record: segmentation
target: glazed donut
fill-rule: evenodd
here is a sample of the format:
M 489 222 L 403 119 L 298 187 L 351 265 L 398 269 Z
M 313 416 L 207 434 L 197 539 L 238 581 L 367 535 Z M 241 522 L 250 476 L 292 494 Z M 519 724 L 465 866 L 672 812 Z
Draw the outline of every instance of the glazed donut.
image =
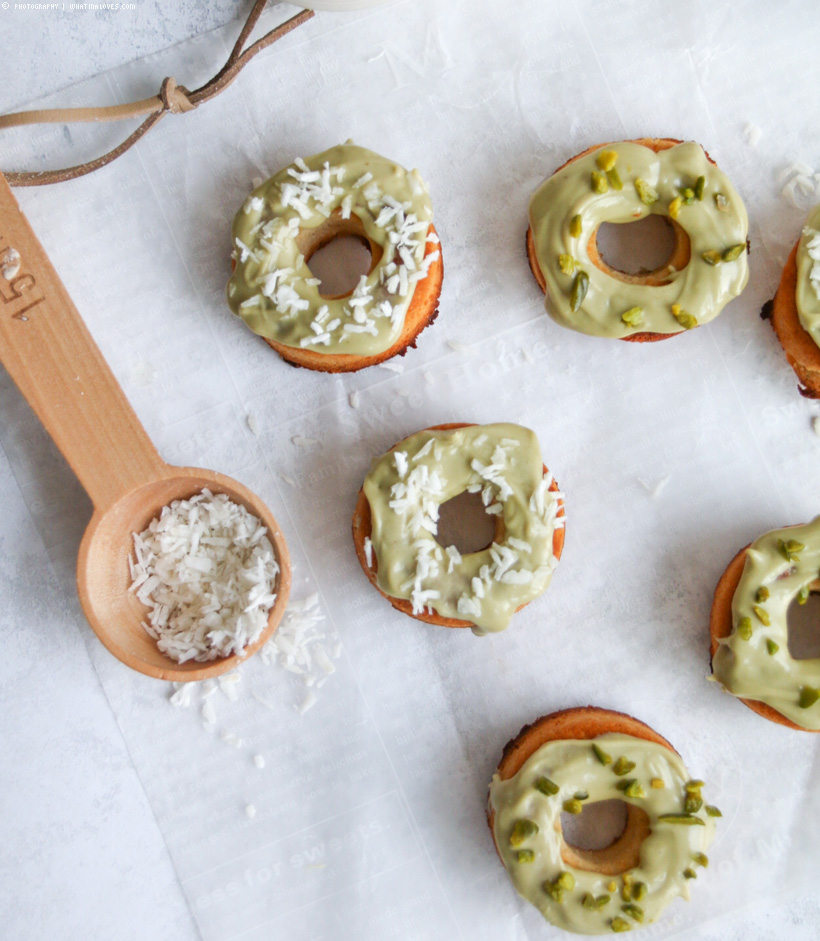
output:
M 535 433 L 515 424 L 446 424 L 423 430 L 406 438 L 374 462 L 359 493 L 353 520 L 353 536 L 357 557 L 368 579 L 396 609 L 425 622 L 447 627 L 470 628 L 478 635 L 505 629 L 513 613 L 544 592 L 563 550 L 565 516 L 563 495 L 543 462 Z M 436 541 L 439 506 L 464 491 L 481 493 L 486 511 L 496 519 L 495 537 L 488 548 L 461 556 L 454 545 L 444 548 Z
M 771 322 L 790 364 L 803 386 L 800 393 L 809 398 L 820 398 L 820 206 L 816 206 L 808 216 L 800 238 L 789 255 L 771 309 Z
M 295 162 L 256 188 L 236 215 L 232 228 L 234 269 L 227 290 L 229 307 L 289 363 L 324 372 L 351 372 L 376 364 L 413 347 L 420 332 L 435 319 L 443 275 L 439 240 L 432 222 L 432 209 L 427 187 L 416 170 L 411 172 L 366 149 L 348 143 Z M 309 260 L 317 250 L 340 236 L 354 236 L 367 243 L 371 256 L 370 269 L 350 294 L 321 295 L 321 282 L 310 273 Z
M 820 732 L 820 659 L 795 660 L 788 649 L 788 609 L 794 598 L 804 604 L 811 592 L 820 590 L 820 516 L 812 522 L 766 533 L 738 553 L 722 575 L 715 592 L 710 621 L 712 671 L 715 679 L 727 690 L 764 718 L 796 730 Z
M 620 932 L 654 921 L 675 897 L 689 898 L 688 885 L 700 866 L 709 865 L 705 853 L 714 838 L 714 817 L 722 816 L 716 807 L 703 804 L 702 781 L 692 780 L 679 755 L 668 741 L 640 721 L 623 714 L 590 706 L 555 712 L 522 729 L 518 736 L 507 744 L 489 789 L 487 816 L 496 850 L 520 895 L 537 907 L 546 919 L 558 927 L 581 934 Z M 625 831 L 610 846 L 594 850 L 577 849 L 564 842 L 561 812 L 580 813 L 586 804 L 619 799 L 628 805 Z
M 731 183 L 698 144 L 668 139 L 644 139 L 595 145 L 567 162 L 537 188 L 530 201 L 527 251 L 532 272 L 546 296 L 546 312 L 561 325 L 589 335 L 643 342 L 663 339 L 713 320 L 730 299 L 740 294 L 748 280 L 747 251 L 748 221 L 745 207 Z M 668 219 L 674 233 L 673 255 L 662 267 L 650 272 L 630 275 L 608 266 L 597 249 L 597 230 L 601 223 L 629 223 L 654 213 Z

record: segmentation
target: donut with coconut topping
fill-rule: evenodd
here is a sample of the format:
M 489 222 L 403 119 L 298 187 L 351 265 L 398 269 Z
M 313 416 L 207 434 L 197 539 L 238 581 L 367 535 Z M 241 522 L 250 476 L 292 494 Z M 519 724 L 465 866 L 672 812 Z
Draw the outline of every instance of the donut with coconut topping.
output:
M 721 172 L 699 144 L 668 139 L 643 139 L 594 146 L 568 161 L 538 188 L 530 201 L 527 249 L 532 272 L 546 296 L 546 312 L 561 325 L 589 335 L 642 342 L 660 340 L 711 321 L 731 299 L 740 294 L 748 281 L 747 250 L 748 222 L 745 206 L 725 174 Z M 609 266 L 598 250 L 597 233 L 601 223 L 630 223 L 653 214 L 663 216 L 674 231 L 673 253 L 664 265 L 652 271 L 630 274 Z
M 766 533 L 738 553 L 726 569 L 716 588 L 710 622 L 712 667 L 714 678 L 727 690 L 764 718 L 797 730 L 820 732 L 820 658 L 796 659 L 789 650 L 788 614 L 791 603 L 805 604 L 812 593 L 820 592 L 820 516 L 809 523 Z
M 440 245 L 432 220 L 432 207 L 427 187 L 416 170 L 410 171 L 368 150 L 348 143 L 295 162 L 256 188 L 236 215 L 232 229 L 234 270 L 227 289 L 229 307 L 291 364 L 328 372 L 354 371 L 404 353 L 436 315 L 443 274 Z M 342 236 L 354 236 L 368 245 L 371 267 L 349 294 L 322 295 L 320 280 L 309 270 L 310 257 L 320 248 Z
M 589 706 L 552 713 L 523 728 L 517 737 L 507 744 L 489 789 L 487 815 L 495 847 L 519 895 L 534 905 L 549 922 L 565 930 L 587 935 L 625 932 L 654 921 L 675 897 L 689 898 L 689 885 L 709 862 L 706 854 L 714 835 L 714 818 L 722 815 L 716 807 L 703 803 L 703 781 L 692 780 L 680 756 L 666 739 L 642 722 L 621 713 Z M 581 814 L 586 806 L 619 799 L 626 804 L 626 826 L 616 841 L 601 849 L 581 849 L 565 842 L 561 814 Z
M 543 462 L 535 433 L 519 425 L 502 423 L 488 425 L 447 424 L 417 432 L 374 461 L 360 491 L 353 519 L 353 536 L 359 562 L 370 581 L 398 610 L 424 621 L 450 627 L 468 627 L 478 634 L 504 630 L 515 612 L 546 590 L 563 548 L 565 516 L 563 495 Z M 454 544 L 444 547 L 436 541 L 440 505 L 464 492 L 480 494 L 485 510 L 495 521 L 495 536 L 490 546 L 480 551 L 461 554 Z
M 820 399 L 820 206 L 816 206 L 810 213 L 798 241 L 788 257 L 776 295 L 771 304 L 771 322 L 790 364 L 803 386 L 800 390 L 803 396 Z

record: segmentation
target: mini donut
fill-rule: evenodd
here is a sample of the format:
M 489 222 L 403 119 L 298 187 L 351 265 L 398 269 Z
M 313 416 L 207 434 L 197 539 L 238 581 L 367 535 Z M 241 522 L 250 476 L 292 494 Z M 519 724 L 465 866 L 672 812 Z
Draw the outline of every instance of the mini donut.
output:
M 407 437 L 374 462 L 358 495 L 353 521 L 353 538 L 358 560 L 371 583 L 397 610 L 430 624 L 455 628 L 471 628 L 476 635 L 506 629 L 512 614 L 546 590 L 563 549 L 565 516 L 563 495 L 543 462 L 535 432 L 514 424 L 479 425 L 458 423 L 434 426 Z M 463 492 L 481 492 L 486 511 L 497 518 L 494 542 L 484 550 L 461 555 L 454 546 L 442 548 L 435 540 L 440 505 Z
M 814 732 L 820 731 L 820 658 L 796 660 L 790 654 L 788 644 L 788 609 L 794 598 L 805 601 L 811 592 L 820 590 L 820 516 L 811 522 L 766 533 L 738 553 L 729 564 L 716 587 L 710 620 L 710 653 L 714 679 L 756 713 L 771 721 L 793 729 Z
M 427 187 L 416 170 L 410 171 L 368 150 L 348 143 L 295 162 L 256 188 L 236 215 L 232 228 L 234 269 L 226 291 L 231 310 L 291 364 L 325 372 L 352 372 L 384 361 L 413 347 L 420 332 L 435 319 L 443 276 L 440 243 L 432 221 L 432 208 Z M 314 252 L 339 236 L 353 236 L 367 243 L 372 256 L 370 270 L 349 294 L 321 295 L 320 284 L 307 266 Z
M 487 816 L 495 847 L 517 891 L 557 927 L 583 935 L 626 931 L 654 921 L 675 897 L 689 898 L 689 883 L 709 861 L 705 854 L 714 836 L 714 817 L 722 816 L 717 808 L 703 803 L 701 781 L 692 780 L 681 758 L 667 740 L 638 720 L 621 713 L 590 706 L 559 711 L 536 720 L 507 744 L 489 789 Z M 578 849 L 564 842 L 561 812 L 580 813 L 585 805 L 608 800 L 622 800 L 628 806 L 625 830 L 608 847 L 592 850 Z
M 572 158 L 541 184 L 530 200 L 527 252 L 532 272 L 546 296 L 546 312 L 561 325 L 586 334 L 640 342 L 657 341 L 704 324 L 718 315 L 727 302 L 740 294 L 748 281 L 748 221 L 745 207 L 731 183 L 698 143 L 664 139 L 644 139 L 597 145 Z M 651 272 L 628 274 L 608 266 L 597 249 L 597 230 L 601 223 L 629 223 L 653 214 L 664 216 L 672 226 L 674 237 L 673 255 L 663 266 Z
M 800 237 L 788 257 L 771 310 L 771 323 L 791 365 L 802 385 L 801 394 L 810 398 L 820 398 L 820 206 L 816 206 L 809 215 Z

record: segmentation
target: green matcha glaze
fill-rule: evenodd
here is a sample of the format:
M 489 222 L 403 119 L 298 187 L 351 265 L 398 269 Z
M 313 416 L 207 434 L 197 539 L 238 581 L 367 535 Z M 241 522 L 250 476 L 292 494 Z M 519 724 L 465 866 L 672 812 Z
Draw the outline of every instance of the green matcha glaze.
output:
M 816 344 L 820 347 L 820 206 L 816 206 L 809 214 L 798 245 L 797 262 L 796 304 L 801 325 L 810 335 Z M 814 279 L 810 278 L 813 272 Z
M 557 562 L 553 552 L 553 540 L 559 510 L 559 494 L 548 491 L 553 477 L 544 475 L 539 443 L 533 431 L 514 424 L 496 424 L 439 431 L 424 430 L 411 436 L 374 462 L 362 486 L 372 514 L 371 548 L 378 565 L 377 584 L 390 597 L 411 601 L 414 615 L 430 608 L 441 616 L 472 622 L 476 634 L 504 630 L 516 609 L 545 591 Z M 451 548 L 444 549 L 435 541 L 439 505 L 467 490 L 481 493 L 487 512 L 498 517 L 502 533 L 488 549 L 461 556 Z
M 820 659 L 794 660 L 789 653 L 787 614 L 789 605 L 802 589 L 816 582 L 820 568 L 820 516 L 809 523 L 767 533 L 755 540 L 747 550 L 743 572 L 732 600 L 733 632 L 720 642 L 712 662 L 714 678 L 737 697 L 764 702 L 802 728 L 820 731 L 820 702 L 804 709 L 799 706 L 801 688 L 820 688 Z M 747 640 L 737 631 L 742 618 L 750 618 L 751 635 Z M 792 559 L 786 559 L 781 544 L 802 543 L 805 549 L 789 553 Z M 767 640 L 775 641 L 779 648 L 773 655 L 768 652 Z M 769 591 L 765 600 L 758 600 L 761 586 Z M 761 620 L 761 613 L 770 622 L 767 627 Z
M 538 749 L 512 778 L 503 781 L 495 774 L 489 790 L 489 807 L 494 813 L 493 833 L 503 862 L 518 893 L 538 908 L 548 921 L 566 930 L 582 934 L 611 933 L 614 918 L 625 919 L 633 930 L 641 925 L 622 907 L 628 904 L 623 881 L 646 884 L 646 892 L 637 904 L 643 912 L 643 925 L 655 920 L 675 897 L 689 898 L 689 886 L 683 870 L 695 868 L 694 854 L 705 853 L 714 837 L 714 822 L 704 811 L 694 814 L 704 825 L 687 826 L 658 819 L 665 814 L 682 815 L 689 773 L 678 755 L 661 745 L 625 734 L 606 734 L 587 741 L 563 740 L 549 742 Z M 563 802 L 580 790 L 590 793 L 585 805 L 618 798 L 643 809 L 649 818 L 650 832 L 641 845 L 639 866 L 615 877 L 571 867 L 562 860 L 561 814 Z M 616 786 L 624 779 L 615 774 L 612 765 L 603 766 L 592 748 L 593 741 L 615 760 L 624 756 L 636 766 L 628 775 L 641 785 L 646 796 L 631 798 Z M 536 855 L 532 863 L 520 863 L 509 837 L 517 819 L 535 821 L 539 832 L 522 844 Z M 543 889 L 544 883 L 553 883 L 562 871 L 570 873 L 575 883 L 559 900 Z M 544 775 L 560 787 L 558 793 L 550 796 L 539 791 L 535 782 Z M 584 906 L 582 901 L 587 894 L 593 897 L 610 896 L 610 900 L 597 909 Z M 649 782 L 654 778 L 663 779 L 664 788 L 653 788 Z
M 640 332 L 680 333 L 682 324 L 671 311 L 674 304 L 703 324 L 713 319 L 731 299 L 740 294 L 749 279 L 745 250 L 736 259 L 711 265 L 701 257 L 704 252 L 722 252 L 746 243 L 748 228 L 747 215 L 741 199 L 725 175 L 709 161 L 699 144 L 686 142 L 659 153 L 633 142 L 610 143 L 566 165 L 542 183 L 531 198 L 529 214 L 537 260 L 547 284 L 546 310 L 553 319 L 564 326 L 594 336 L 621 338 Z M 624 282 L 598 269 L 588 257 L 587 246 L 600 223 L 629 223 L 653 213 L 670 216 L 670 204 L 681 195 L 679 189 L 694 188 L 700 176 L 705 178 L 701 199 L 676 204 L 677 221 L 688 234 L 691 244 L 691 260 L 680 272 L 670 268 L 667 284 L 652 286 Z M 595 158 L 604 151 L 615 151 L 622 190 L 609 186 L 603 194 L 595 191 L 591 183 L 592 173 L 600 170 Z M 571 295 L 575 274 L 563 272 L 558 257 L 569 256 L 589 277 L 588 290 L 577 310 L 572 310 Z M 640 307 L 643 313 L 640 323 L 624 323 L 621 315 Z M 642 202 L 635 182 L 651 198 L 643 183 L 660 197 L 653 203 Z M 580 215 L 580 234 L 571 235 L 571 220 Z M 719 194 L 726 198 L 725 211 L 720 211 L 714 197 Z
M 349 143 L 293 163 L 254 190 L 235 217 L 232 232 L 236 267 L 228 285 L 228 305 L 254 332 L 288 346 L 330 354 L 375 355 L 389 349 L 400 336 L 415 287 L 438 256 L 436 251 L 423 258 L 433 213 L 428 191 L 417 171 L 410 171 L 368 150 Z M 336 210 L 345 218 L 357 216 L 369 238 L 385 252 L 371 273 L 363 277 L 351 296 L 333 300 L 324 298 L 295 241 L 299 231 L 317 228 Z

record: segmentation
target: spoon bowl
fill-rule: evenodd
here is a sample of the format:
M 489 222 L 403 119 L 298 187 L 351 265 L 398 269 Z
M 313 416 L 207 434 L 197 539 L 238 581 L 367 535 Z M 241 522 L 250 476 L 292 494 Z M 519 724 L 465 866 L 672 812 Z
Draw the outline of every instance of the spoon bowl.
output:
M 214 471 L 170 466 L 162 461 L 101 354 L 4 179 L 0 173 L 0 256 L 14 248 L 19 269 L 0 279 L 0 359 L 91 497 L 95 509 L 80 546 L 77 573 L 78 594 L 88 621 L 104 645 L 125 664 L 142 673 L 166 680 L 199 680 L 224 673 L 259 649 L 272 635 L 283 615 L 291 585 L 289 551 L 274 516 L 258 497 L 241 484 Z M 132 591 L 128 560 L 133 551 L 133 534 L 141 532 L 172 501 L 193 496 L 205 488 L 225 495 L 248 510 L 266 526 L 279 568 L 275 589 L 277 597 L 261 637 L 237 655 L 204 662 L 191 661 L 180 664 L 161 652 L 142 624 L 149 612 Z
M 88 622 L 106 648 L 125 664 L 140 672 L 163 680 L 184 681 L 200 680 L 227 672 L 261 648 L 272 636 L 284 613 L 290 589 L 290 561 L 287 546 L 272 514 L 257 496 L 237 481 L 213 471 L 168 466 L 169 476 L 152 481 L 128 493 L 102 513 L 95 512 L 85 532 L 78 556 L 77 581 L 80 600 Z M 247 646 L 242 653 L 205 662 L 190 661 L 180 664 L 161 652 L 142 625 L 149 613 L 131 588 L 129 557 L 133 556 L 133 534 L 142 532 L 164 507 L 173 501 L 190 498 L 206 488 L 215 493 L 221 493 L 259 518 L 267 529 L 279 568 L 276 585 L 276 600 L 270 611 L 266 628 L 255 642 Z

